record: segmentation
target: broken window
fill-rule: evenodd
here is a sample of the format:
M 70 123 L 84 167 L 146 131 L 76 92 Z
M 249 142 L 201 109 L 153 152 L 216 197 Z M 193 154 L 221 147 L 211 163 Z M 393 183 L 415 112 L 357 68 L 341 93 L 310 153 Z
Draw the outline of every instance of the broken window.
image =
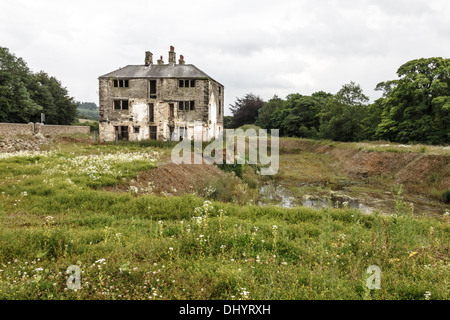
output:
M 114 99 L 113 101 L 113 105 L 115 110 L 128 110 L 129 108 L 129 104 L 128 99 Z
M 156 98 L 157 96 L 157 87 L 156 80 L 151 80 L 149 81 L 150 83 L 150 98 Z
M 128 126 L 115 126 L 115 135 L 117 140 L 128 140 Z
M 114 87 L 129 87 L 129 80 L 113 80 L 113 83 Z
M 149 122 L 154 122 L 154 105 L 153 103 L 149 103 Z

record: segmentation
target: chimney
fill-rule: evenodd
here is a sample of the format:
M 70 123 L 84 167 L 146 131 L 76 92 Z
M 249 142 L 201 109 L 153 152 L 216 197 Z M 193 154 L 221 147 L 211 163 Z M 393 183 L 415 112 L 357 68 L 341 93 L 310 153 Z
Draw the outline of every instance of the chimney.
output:
M 163 56 L 161 56 L 159 60 L 157 60 L 158 65 L 163 65 L 164 64 L 163 60 Z
M 172 46 L 170 46 L 169 57 L 169 64 L 174 65 L 176 62 L 176 55 L 174 51 L 174 47 Z
M 184 65 L 185 64 L 184 57 L 183 55 L 180 55 L 179 63 L 180 65 Z
M 153 64 L 152 56 L 153 56 L 151 52 L 150 51 L 146 51 L 145 54 L 145 66 L 148 66 Z

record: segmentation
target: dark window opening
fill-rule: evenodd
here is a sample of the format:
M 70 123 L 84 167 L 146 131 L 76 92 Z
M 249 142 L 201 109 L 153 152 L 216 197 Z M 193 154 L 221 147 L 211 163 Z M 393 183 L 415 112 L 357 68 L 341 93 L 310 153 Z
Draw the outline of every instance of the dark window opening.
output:
M 195 101 L 179 101 L 178 104 L 179 107 L 178 108 L 179 111 L 194 111 L 195 109 Z
M 218 110 L 220 116 L 221 114 L 222 104 L 220 100 L 219 101 L 219 109 Z
M 171 103 L 169 105 L 169 117 L 172 117 L 173 119 L 174 115 L 174 105 L 175 104 Z
M 134 126 L 134 131 L 135 133 L 139 133 L 140 131 L 140 127 L 136 126 L 135 128 Z
M 128 127 L 126 126 L 115 126 L 115 135 L 118 140 L 128 140 Z
M 196 85 L 196 80 L 180 79 L 179 82 L 179 87 L 181 88 L 186 87 L 184 88 L 195 87 Z
M 149 129 L 150 133 L 150 139 L 153 140 L 157 140 L 157 126 L 151 126 L 149 127 L 150 131 Z
M 157 87 L 156 80 L 150 80 L 150 98 L 156 98 L 157 96 Z
M 113 80 L 113 83 L 114 87 L 129 87 L 129 80 Z
M 116 99 L 113 101 L 114 109 L 117 110 L 128 110 L 129 108 L 129 104 L 128 100 L 124 99 Z
M 151 103 L 149 105 L 149 122 L 154 122 L 154 105 L 155 104 Z

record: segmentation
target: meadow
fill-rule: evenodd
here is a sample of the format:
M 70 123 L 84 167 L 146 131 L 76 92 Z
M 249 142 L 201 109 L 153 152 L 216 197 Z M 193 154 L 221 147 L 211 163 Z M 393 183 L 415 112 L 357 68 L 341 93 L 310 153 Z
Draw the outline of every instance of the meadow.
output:
M 71 299 L 205 300 L 218 299 L 237 300 L 334 299 L 341 300 L 384 299 L 416 300 L 449 299 L 449 270 L 450 217 L 448 211 L 441 216 L 431 217 L 416 216 L 399 191 L 395 196 L 391 215 L 373 214 L 369 215 L 347 207 L 316 210 L 300 206 L 293 208 L 215 201 L 197 192 L 176 196 L 170 195 L 138 194 L 133 190 L 126 192 L 109 192 L 104 187 L 125 183 L 139 174 L 157 167 L 159 162 L 170 150 L 159 144 L 116 144 L 101 145 L 67 139 L 59 141 L 38 152 L 0 153 L 0 299 L 60 300 Z M 381 289 L 368 289 L 366 269 L 373 264 L 381 268 Z M 81 269 L 81 289 L 69 290 L 67 268 L 74 265 Z

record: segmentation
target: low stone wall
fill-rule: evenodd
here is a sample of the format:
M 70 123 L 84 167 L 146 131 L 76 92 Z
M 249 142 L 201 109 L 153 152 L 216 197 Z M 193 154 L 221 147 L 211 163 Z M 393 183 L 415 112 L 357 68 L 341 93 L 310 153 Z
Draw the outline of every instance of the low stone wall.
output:
M 40 133 L 43 135 L 50 135 L 52 136 L 62 134 L 87 134 L 91 131 L 89 126 L 75 126 L 53 125 L 43 125 L 39 123 L 35 123 L 35 134 Z
M 15 136 L 20 135 L 30 135 L 34 134 L 34 124 L 32 123 L 25 124 L 7 123 L 0 123 L 0 136 L 5 137 Z
M 31 135 L 39 133 L 43 135 L 49 135 L 51 136 L 63 134 L 87 134 L 91 131 L 89 126 L 78 126 L 56 125 L 46 125 L 38 123 L 35 124 L 31 123 L 27 124 L 5 123 L 0 123 L 0 136 L 5 137 L 9 137 L 21 135 Z

